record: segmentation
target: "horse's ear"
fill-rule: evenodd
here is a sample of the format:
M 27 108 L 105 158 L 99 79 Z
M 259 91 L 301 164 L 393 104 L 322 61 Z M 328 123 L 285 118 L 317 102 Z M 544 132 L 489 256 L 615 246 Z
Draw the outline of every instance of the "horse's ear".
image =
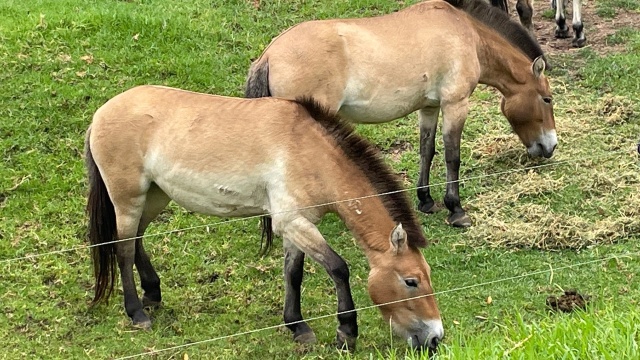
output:
M 398 254 L 403 252 L 407 249 L 408 245 L 407 238 L 407 234 L 403 228 L 401 223 L 394 227 L 390 235 L 390 240 L 391 248 L 394 254 Z
M 532 66 L 532 70 L 537 79 L 538 78 L 543 74 L 546 67 L 545 61 L 543 56 L 539 56 L 533 61 Z

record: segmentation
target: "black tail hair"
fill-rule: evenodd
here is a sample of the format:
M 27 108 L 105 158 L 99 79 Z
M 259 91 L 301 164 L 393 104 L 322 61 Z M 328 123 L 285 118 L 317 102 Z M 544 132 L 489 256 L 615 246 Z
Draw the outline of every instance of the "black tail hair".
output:
M 267 60 L 258 64 L 254 63 L 250 68 L 248 77 L 245 86 L 245 98 L 250 98 L 271 97 L 269 86 L 269 81 L 268 77 L 269 73 L 269 65 Z M 261 217 L 261 225 L 262 229 L 261 240 L 261 244 L 259 256 L 263 256 L 267 254 L 272 245 L 273 241 L 272 219 L 269 215 Z M 266 237 L 266 243 L 264 242 Z
M 94 304 L 102 300 L 108 301 L 114 287 L 116 272 L 115 244 L 111 243 L 103 245 L 116 239 L 117 232 L 115 211 L 102 177 L 93 158 L 89 143 L 90 128 L 87 132 L 85 144 L 86 163 L 89 180 L 89 192 L 86 210 L 89 217 L 89 229 L 88 240 L 92 246 L 91 251 L 93 263 L 95 283 L 95 293 L 93 301 Z
M 249 98 L 270 97 L 271 95 L 269 87 L 269 66 L 268 61 L 264 61 L 264 62 L 256 64 L 255 63 L 251 66 L 247 80 L 245 86 L 245 98 Z

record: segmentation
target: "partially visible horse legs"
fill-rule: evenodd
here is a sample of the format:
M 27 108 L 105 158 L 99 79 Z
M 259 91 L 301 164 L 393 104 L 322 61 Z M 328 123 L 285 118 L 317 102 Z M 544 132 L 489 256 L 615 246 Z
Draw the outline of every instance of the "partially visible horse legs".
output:
M 468 98 L 462 101 L 454 103 L 450 103 L 442 107 L 443 119 L 443 128 L 442 130 L 445 150 L 446 174 L 446 193 L 444 199 L 445 206 L 449 209 L 450 213 L 448 220 L 449 224 L 458 227 L 467 227 L 471 226 L 471 220 L 462 208 L 459 195 L 460 146 L 462 131 L 468 114 L 469 108 Z
M 293 340 L 300 343 L 313 343 L 317 340 L 313 331 L 303 319 L 301 312 L 301 286 L 303 278 L 303 271 L 305 254 L 289 242 L 285 241 L 284 250 L 285 248 L 284 265 L 285 289 L 284 320 L 285 324 L 293 333 Z
M 135 260 L 135 265 L 140 277 L 141 286 L 144 291 L 142 301 L 143 307 L 156 307 L 160 305 L 161 301 L 160 279 L 151 263 L 149 256 L 144 249 L 142 237 L 150 222 L 155 219 L 171 200 L 156 184 L 152 184 L 147 194 L 144 210 L 139 224 L 137 234 L 140 238 L 136 239 Z
M 435 154 L 435 138 L 440 108 L 436 107 L 434 108 L 424 108 L 419 110 L 418 114 L 420 130 L 420 169 L 418 183 L 417 195 L 419 200 L 418 209 L 422 212 L 429 214 L 440 210 L 431 196 L 429 184 L 430 172 L 433 158 Z
M 288 269 L 290 274 L 285 276 L 285 281 L 289 282 L 286 287 L 288 292 L 285 302 L 285 316 L 292 316 L 302 319 L 300 312 L 295 303 L 299 303 L 299 287 L 297 281 L 301 281 L 302 277 L 296 278 L 296 273 L 300 271 L 304 259 L 290 246 L 293 245 L 324 267 L 328 274 L 334 282 L 338 301 L 338 320 L 339 324 L 336 337 L 338 347 L 354 351 L 358 334 L 357 317 L 349 283 L 349 269 L 347 264 L 326 242 L 315 225 L 306 219 L 300 217 L 292 219 L 277 215 L 273 215 L 273 226 L 275 234 L 281 234 L 285 244 L 289 249 L 291 258 Z M 310 333 L 303 327 L 294 329 L 303 333 Z M 287 309 L 287 305 L 292 307 Z
M 534 29 L 532 21 L 533 13 L 533 0 L 517 0 L 516 7 L 519 17 L 521 24 L 531 32 L 531 34 L 534 34 Z
M 149 224 L 169 202 L 169 198 L 156 186 L 152 184 L 148 192 L 131 198 L 114 199 L 114 206 L 117 222 L 117 239 L 124 239 L 138 237 L 137 239 L 115 243 L 116 257 L 120 271 L 124 295 L 124 306 L 128 316 L 132 319 L 133 325 L 140 328 L 147 329 L 151 328 L 151 322 L 143 309 L 143 303 L 139 299 L 133 274 L 134 263 L 141 278 L 141 286 L 145 292 L 143 299 L 145 305 L 150 306 L 158 305 L 161 301 L 160 280 L 150 261 L 149 257 L 143 248 L 141 237 Z
M 574 38 L 572 41 L 572 46 L 577 47 L 583 47 L 586 43 L 586 37 L 584 33 L 584 28 L 581 17 L 581 4 L 582 0 L 573 0 L 573 16 L 572 25 L 574 32 Z M 552 7 L 556 9 L 555 21 L 556 19 L 555 37 L 560 38 L 569 38 L 569 29 L 566 23 L 566 16 L 565 11 L 567 3 L 567 0 L 552 0 Z
M 531 32 L 531 34 L 534 34 L 534 30 L 532 21 L 533 13 L 533 0 L 517 0 L 516 7 L 520 20 L 521 24 Z M 491 4 L 509 14 L 508 0 L 490 0 Z

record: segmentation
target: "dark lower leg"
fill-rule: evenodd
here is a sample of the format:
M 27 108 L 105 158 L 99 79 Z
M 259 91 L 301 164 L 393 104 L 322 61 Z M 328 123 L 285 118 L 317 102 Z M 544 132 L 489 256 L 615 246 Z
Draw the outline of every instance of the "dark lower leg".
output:
M 134 246 L 134 242 L 128 242 L 125 244 L 116 244 L 120 247 L 124 245 L 124 249 L 117 248 L 117 260 L 121 275 L 122 284 L 124 295 L 124 305 L 127 315 L 132 319 L 134 326 L 145 328 L 150 328 L 151 324 L 150 320 L 143 310 L 143 306 L 138 297 L 134 278 L 133 274 L 134 256 L 135 251 Z
M 462 208 L 459 195 L 459 182 L 460 156 L 460 140 L 461 132 L 453 131 L 449 134 L 445 134 L 445 156 L 447 171 L 447 179 L 446 192 L 444 200 L 445 206 L 449 209 L 450 213 L 448 221 L 451 225 L 459 227 L 467 227 L 471 225 L 471 221 Z
M 150 259 L 143 246 L 142 238 L 136 239 L 135 260 L 135 265 L 139 274 L 141 282 L 141 286 L 144 291 L 144 293 L 142 301 L 144 306 L 158 306 L 161 302 L 160 279 L 151 263 Z M 142 237 L 142 232 L 137 235 Z
M 583 47 L 586 43 L 586 37 L 584 33 L 584 27 L 582 22 L 577 22 L 572 24 L 575 36 L 573 40 L 572 41 L 572 46 L 577 47 Z
M 326 251 L 323 251 L 323 259 L 322 263 L 335 284 L 338 302 L 338 313 L 337 317 L 339 322 L 336 339 L 337 345 L 340 349 L 347 349 L 351 351 L 355 350 L 356 341 L 358 334 L 357 316 L 349 284 L 349 272 L 348 265 L 340 256 L 327 246 Z
M 304 259 L 305 257 L 304 253 L 291 245 L 285 249 L 284 271 L 285 279 L 285 291 L 284 320 L 286 325 L 293 333 L 294 342 L 309 343 L 315 342 L 316 338 L 312 330 L 303 319 L 301 312 L 301 286 L 303 278 Z
M 516 7 L 519 17 L 521 24 L 531 32 L 534 32 L 532 20 L 533 14 L 533 8 L 530 0 L 517 0 Z
M 428 213 L 435 213 L 438 209 L 430 193 L 429 181 L 430 175 L 430 170 L 435 152 L 435 136 L 437 128 L 437 117 L 439 112 L 439 108 L 435 109 L 421 109 L 419 114 L 420 120 L 420 169 L 418 183 L 417 196 L 419 200 L 418 208 L 421 212 Z

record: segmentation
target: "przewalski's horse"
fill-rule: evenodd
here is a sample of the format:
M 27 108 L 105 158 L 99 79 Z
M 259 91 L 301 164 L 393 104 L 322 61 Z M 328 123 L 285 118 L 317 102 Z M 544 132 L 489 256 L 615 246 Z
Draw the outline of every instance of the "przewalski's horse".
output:
M 108 298 L 113 290 L 117 263 L 121 275 L 126 313 L 137 327 L 148 328 L 152 325 L 142 306 L 159 304 L 161 300 L 160 281 L 143 246 L 142 237 L 148 225 L 172 200 L 191 211 L 225 217 L 240 217 L 271 213 L 273 228 L 265 229 L 283 237 L 285 253 L 284 267 L 286 291 L 283 321 L 299 323 L 287 325 L 298 342 L 313 342 L 316 336 L 301 316 L 300 303 L 304 257 L 308 256 L 321 264 L 335 283 L 338 301 L 338 345 L 354 348 L 358 330 L 350 287 L 348 265 L 329 246 L 315 225 L 327 212 L 336 212 L 351 231 L 366 254 L 370 267 L 368 292 L 394 330 L 417 348 L 425 346 L 433 350 L 443 336 L 443 328 L 430 280 L 430 268 L 419 249 L 427 244 L 421 228 L 396 178 L 372 146 L 334 115 L 330 115 L 312 100 L 300 103 L 279 99 L 242 99 L 208 95 L 163 87 L 140 86 L 112 98 L 96 112 L 86 137 L 86 157 L 90 182 L 88 205 L 90 243 L 94 244 L 93 257 L 96 284 L 94 302 Z M 134 264 L 138 271 L 144 295 L 141 302 L 137 294 L 133 271 Z M 137 239 L 111 243 L 107 242 L 133 237 Z M 412 297 L 420 298 L 387 304 Z
M 581 6 L 582 0 L 572 0 L 573 8 L 573 14 L 572 27 L 574 31 L 574 38 L 571 43 L 575 47 L 581 47 L 585 46 L 587 40 L 584 32 L 584 28 L 581 16 Z M 567 7 L 567 0 L 552 0 L 552 6 L 556 11 L 555 18 L 556 24 L 555 33 L 555 37 L 560 38 L 566 38 L 570 37 L 568 26 L 566 24 L 566 19 L 565 10 Z
M 439 112 L 443 114 L 443 133 L 447 171 L 447 184 L 444 202 L 450 212 L 448 222 L 456 226 L 468 226 L 472 223 L 461 206 L 459 195 L 460 142 L 463 127 L 469 111 L 469 98 L 479 82 L 498 89 L 504 96 L 501 105 L 502 112 L 531 155 L 551 157 L 557 143 L 550 86 L 544 74 L 545 65 L 540 47 L 525 29 L 497 8 L 479 0 L 472 6 L 463 6 L 467 1 L 456 1 L 469 14 L 441 1 L 423 2 L 392 14 L 371 18 L 310 21 L 292 27 L 274 39 L 250 68 L 245 91 L 245 97 L 272 96 L 293 99 L 303 96 L 314 98 L 331 111 L 352 122 L 365 123 L 387 122 L 419 110 L 421 163 L 418 187 L 419 209 L 427 214 L 437 209 L 429 190 L 429 173 L 435 150 L 435 137 Z

